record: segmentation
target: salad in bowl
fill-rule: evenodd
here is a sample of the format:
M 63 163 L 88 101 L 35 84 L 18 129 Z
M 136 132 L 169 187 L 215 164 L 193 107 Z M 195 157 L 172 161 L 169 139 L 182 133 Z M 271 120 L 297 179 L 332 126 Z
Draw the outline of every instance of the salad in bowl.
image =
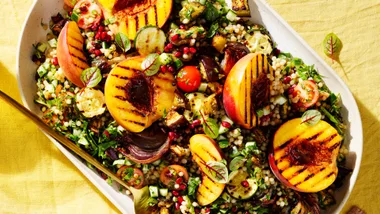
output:
M 154 0 L 148 1 L 103 0 L 66 0 L 63 12 L 52 16 L 50 22 L 42 25 L 49 29 L 46 39 L 34 44 L 33 62 L 38 65 L 35 75 L 37 88 L 34 100 L 38 105 L 44 121 L 90 154 L 134 188 L 149 187 L 149 209 L 151 213 L 320 213 L 336 203 L 333 193 L 343 185 L 344 179 L 353 170 L 346 167 L 346 157 L 349 151 L 345 145 L 347 125 L 342 118 L 341 96 L 328 88 L 315 66 L 307 64 L 302 58 L 281 50 L 273 40 L 267 28 L 250 20 L 251 13 L 247 2 L 218 0 L 184 1 Z M 112 183 L 111 179 L 99 172 L 107 182 Z M 124 194 L 131 195 L 130 191 L 119 188 Z

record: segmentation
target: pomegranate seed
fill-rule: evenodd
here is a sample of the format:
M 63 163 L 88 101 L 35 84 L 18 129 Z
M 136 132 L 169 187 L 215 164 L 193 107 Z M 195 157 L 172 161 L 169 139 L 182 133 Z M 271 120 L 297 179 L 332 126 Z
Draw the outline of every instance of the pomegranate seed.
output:
M 72 15 L 72 11 L 69 11 L 68 15 L 71 17 Z
M 107 32 L 101 32 L 101 39 L 104 40 L 106 39 L 108 35 Z
M 173 189 L 172 193 L 174 196 L 178 196 L 179 194 L 179 192 L 178 192 L 174 190 Z
M 286 85 L 287 84 L 291 81 L 291 77 L 290 76 L 286 76 L 283 81 Z
M 231 211 L 233 212 L 237 212 L 237 207 L 235 206 L 233 207 L 232 207 Z
M 95 46 L 94 44 L 95 49 L 101 49 L 102 48 L 101 44 L 96 43 Z
M 231 125 L 230 123 L 226 121 L 222 121 L 221 125 L 226 128 L 228 129 L 232 126 Z
M 199 126 L 201 124 L 201 120 L 197 119 L 193 121 L 192 124 L 192 125 L 197 126 Z
M 162 72 L 164 73 L 167 72 L 167 66 L 165 65 L 164 65 L 160 66 L 161 73 Z
M 96 48 L 90 48 L 89 51 L 89 53 L 94 53 L 95 49 Z
M 187 186 L 185 185 L 187 184 L 180 184 L 179 190 L 185 190 Z
M 178 51 L 174 53 L 174 56 L 177 57 L 177 58 L 182 56 L 182 53 L 179 51 Z
M 174 42 L 178 40 L 179 38 L 179 34 L 176 34 L 171 37 L 171 41 Z
M 176 138 L 176 134 L 173 132 L 169 132 L 168 136 L 169 134 L 169 137 L 170 140 L 175 140 Z
M 210 212 L 210 208 L 208 206 L 205 210 L 206 213 L 209 213 Z
M 168 70 L 170 73 L 174 73 L 175 72 L 175 68 L 172 66 L 170 66 L 169 65 Z
M 98 31 L 100 32 L 104 31 L 104 26 L 100 25 L 102 26 L 99 26 Z
M 315 84 L 316 82 L 313 80 L 308 80 L 311 82 Z
M 180 25 L 179 28 L 182 29 L 186 29 L 186 26 L 184 25 Z
M 87 7 L 85 6 L 83 6 L 79 8 L 82 13 L 84 13 L 88 11 Z
M 53 65 L 56 66 L 59 64 L 57 56 L 56 58 L 55 56 L 52 60 Z
M 188 54 L 189 52 L 189 48 L 188 47 L 184 47 L 183 50 L 184 54 Z
M 101 36 L 101 32 L 97 32 L 95 36 L 96 41 L 97 40 L 100 40 Z
M 193 124 L 189 125 L 190 130 L 191 129 L 194 129 L 195 128 Z
M 195 54 L 197 51 L 195 48 L 192 47 L 189 49 L 191 53 Z
M 194 208 L 194 212 L 197 214 L 199 214 L 201 212 L 199 208 Z
M 177 178 L 175 183 L 177 184 L 181 184 L 183 180 L 182 176 L 181 178 L 180 176 L 179 178 Z
M 94 50 L 94 54 L 97 56 L 100 56 L 102 54 L 100 50 Z
M 170 43 L 166 46 L 171 49 L 173 48 L 173 44 L 171 43 Z
M 175 204 L 175 209 L 178 210 L 180 209 L 180 205 L 177 201 Z
M 289 95 L 294 93 L 294 91 L 295 85 L 292 86 L 288 89 L 288 93 Z
M 249 184 L 248 181 L 245 180 L 241 182 L 241 184 L 242 186 L 247 188 L 248 186 L 249 188 Z
M 110 136 L 109 132 L 106 130 L 104 132 L 104 136 L 105 134 L 108 139 Z
M 183 198 L 184 197 L 180 196 L 178 198 L 178 203 L 181 204 L 182 204 L 183 200 Z

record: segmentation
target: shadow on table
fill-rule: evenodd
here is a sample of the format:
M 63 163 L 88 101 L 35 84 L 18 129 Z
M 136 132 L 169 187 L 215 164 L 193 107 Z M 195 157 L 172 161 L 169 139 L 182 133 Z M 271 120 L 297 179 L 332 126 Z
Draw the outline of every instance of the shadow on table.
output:
M 374 133 L 370 133 L 370 130 L 380 130 L 380 118 L 379 118 L 372 114 L 365 104 L 364 104 L 355 96 L 356 101 L 361 115 L 362 124 L 363 128 L 363 151 L 361 163 L 361 167 L 364 166 L 369 165 L 370 161 L 371 161 L 369 157 L 373 154 L 373 146 L 379 142 L 376 142 L 377 138 L 375 137 Z M 352 192 L 354 192 L 357 197 L 360 195 L 364 196 L 366 194 L 370 194 L 370 188 L 365 192 L 362 187 L 366 181 L 366 172 L 360 169 L 357 179 L 356 184 Z M 353 198 L 349 198 L 348 205 L 342 210 L 345 214 L 352 205 L 356 205 Z M 363 207 L 367 213 L 372 213 L 371 210 L 367 210 L 360 204 L 356 204 Z M 354 155 L 356 159 L 356 154 L 349 152 L 348 157 Z

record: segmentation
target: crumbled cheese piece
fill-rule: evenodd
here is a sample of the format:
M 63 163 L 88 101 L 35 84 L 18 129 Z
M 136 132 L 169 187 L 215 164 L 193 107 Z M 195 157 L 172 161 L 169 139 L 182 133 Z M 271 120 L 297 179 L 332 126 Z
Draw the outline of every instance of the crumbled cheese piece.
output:
M 76 99 L 76 104 L 78 108 L 82 113 L 85 117 L 91 118 L 95 116 L 103 114 L 105 111 L 105 101 L 103 93 L 99 90 L 94 89 L 90 88 L 85 88 L 85 89 L 77 94 Z

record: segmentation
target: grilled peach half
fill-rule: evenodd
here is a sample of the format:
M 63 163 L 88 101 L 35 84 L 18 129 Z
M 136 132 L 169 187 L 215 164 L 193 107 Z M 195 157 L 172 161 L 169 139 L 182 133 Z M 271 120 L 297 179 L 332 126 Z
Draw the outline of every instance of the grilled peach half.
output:
M 77 86 L 80 87 L 84 87 L 84 83 L 81 81 L 80 77 L 83 70 L 89 67 L 86 57 L 83 50 L 84 39 L 82 35 L 76 22 L 72 21 L 66 23 L 66 24 L 59 35 L 58 39 L 57 48 L 57 56 L 59 64 L 64 73 L 65 77 Z
M 206 171 L 206 163 L 209 161 L 222 161 L 222 153 L 219 147 L 214 140 L 203 134 L 196 134 L 189 139 L 190 144 L 189 148 L 192 154 L 194 160 L 200 168 L 202 172 Z M 209 177 L 206 173 L 202 173 L 202 182 L 198 188 L 196 197 L 199 204 L 203 206 L 207 205 L 215 201 L 222 193 L 225 187 L 225 184 L 215 182 L 212 178 Z
M 336 161 L 339 151 L 342 139 L 335 128 L 325 121 L 319 121 L 316 125 L 312 126 L 302 123 L 302 118 L 296 118 L 284 123 L 276 132 L 273 141 L 273 153 L 269 153 L 269 160 L 270 166 L 273 172 L 280 181 L 287 186 L 297 191 L 304 192 L 317 192 L 327 188 L 335 181 L 338 173 L 338 169 Z
M 235 122 L 245 128 L 250 129 L 259 125 L 260 124 L 255 111 L 269 104 L 270 96 L 270 79 L 268 78 L 268 74 L 273 76 L 273 69 L 269 64 L 266 55 L 255 53 L 251 53 L 242 58 L 233 66 L 226 79 L 223 91 L 223 102 L 225 110 L 229 117 Z
M 132 57 L 118 64 L 109 74 L 105 84 L 105 97 L 107 108 L 115 120 L 123 127 L 132 132 L 140 132 L 142 131 L 164 115 L 165 111 L 169 111 L 172 106 L 175 95 L 174 91 L 176 90 L 174 77 L 170 72 L 160 73 L 153 76 L 147 76 L 142 72 L 141 64 L 145 58 L 143 57 Z
M 111 18 L 116 18 L 115 23 L 110 25 L 111 30 L 116 34 L 118 32 L 122 32 L 127 35 L 129 39 L 134 40 L 139 29 L 145 26 L 150 25 L 161 27 L 165 24 L 170 15 L 172 8 L 173 0 L 146 0 L 142 1 L 134 0 L 98 0 L 103 9 L 104 14 L 106 19 Z

